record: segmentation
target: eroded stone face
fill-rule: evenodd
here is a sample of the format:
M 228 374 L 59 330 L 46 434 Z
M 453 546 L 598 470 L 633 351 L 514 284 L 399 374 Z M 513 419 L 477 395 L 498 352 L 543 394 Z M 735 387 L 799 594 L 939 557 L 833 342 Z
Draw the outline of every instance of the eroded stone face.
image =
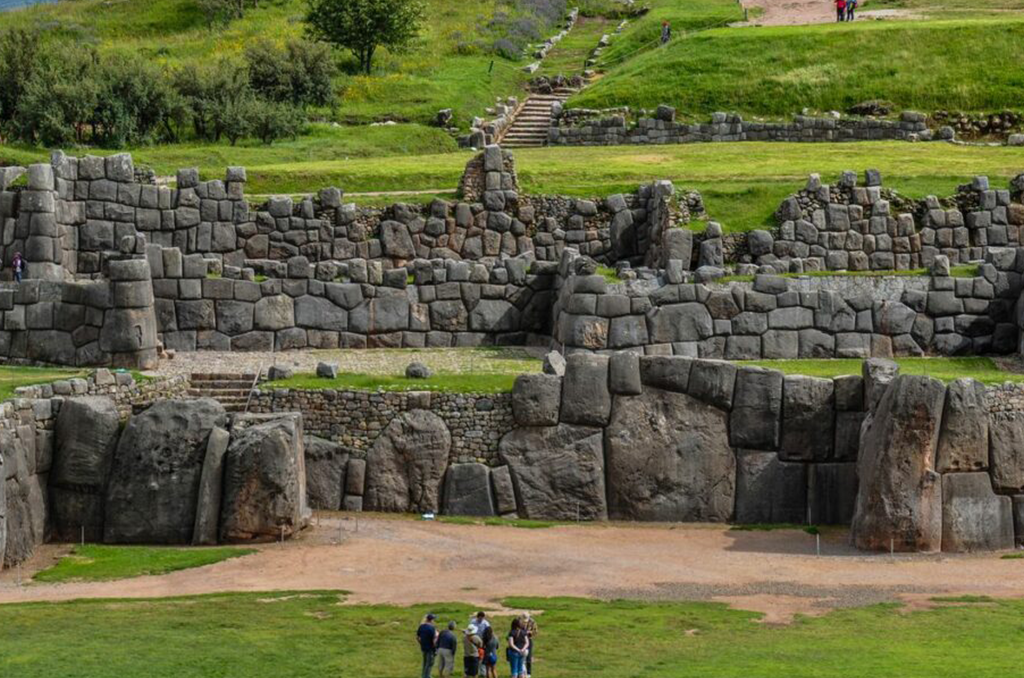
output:
M 349 457 L 339 444 L 311 435 L 305 435 L 304 441 L 306 480 L 309 504 L 313 509 L 340 510 L 345 480 L 345 472 Z
M 435 512 L 439 510 L 440 484 L 448 464 L 451 436 L 443 420 L 431 412 L 424 410 L 413 410 L 397 416 L 382 432 L 367 455 L 366 488 L 363 507 L 367 510 L 403 512 Z
M 736 484 L 736 460 L 729 443 L 728 413 L 688 395 L 649 388 L 640 396 L 616 398 L 606 436 L 609 494 L 609 514 L 614 519 L 664 521 L 726 521 L 732 518 Z
M 987 469 L 989 464 L 989 430 L 988 401 L 984 385 L 972 379 L 957 379 L 948 385 L 937 452 L 936 469 L 940 473 L 978 471 Z

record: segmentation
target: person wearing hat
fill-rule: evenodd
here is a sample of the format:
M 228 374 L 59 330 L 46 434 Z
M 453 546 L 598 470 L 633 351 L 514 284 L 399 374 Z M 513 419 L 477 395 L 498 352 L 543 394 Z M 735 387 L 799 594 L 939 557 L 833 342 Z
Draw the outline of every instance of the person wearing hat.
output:
M 476 678 L 479 672 L 480 660 L 480 651 L 483 646 L 478 629 L 474 624 L 470 624 L 464 631 L 464 674 L 466 678 Z
M 421 678 L 430 678 L 436 653 L 437 637 L 437 631 L 435 625 L 436 615 L 430 613 L 425 616 L 417 631 L 417 637 L 423 657 Z
M 455 621 L 449 621 L 447 629 L 440 633 L 437 642 L 437 655 L 439 663 L 439 674 L 440 678 L 450 678 L 453 673 L 455 665 L 455 654 L 457 650 L 457 638 L 455 632 L 457 626 Z

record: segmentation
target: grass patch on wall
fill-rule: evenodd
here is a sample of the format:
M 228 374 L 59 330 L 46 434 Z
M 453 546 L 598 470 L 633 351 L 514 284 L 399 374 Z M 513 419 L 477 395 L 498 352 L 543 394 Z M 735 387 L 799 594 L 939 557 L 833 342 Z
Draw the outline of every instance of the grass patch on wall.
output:
M 500 601 L 507 608 L 533 610 L 544 639 L 537 657 L 538 672 L 551 678 L 626 678 L 651 675 L 666 678 L 808 678 L 821 676 L 927 678 L 1017 675 L 1023 601 L 1002 599 L 986 605 L 940 605 L 928 610 L 904 611 L 894 604 L 839 610 L 817 617 L 799 617 L 786 627 L 756 623 L 760 615 L 714 603 L 606 601 L 559 598 L 518 598 Z M 437 614 L 442 625 L 453 619 L 461 624 L 478 608 L 446 601 L 406 608 L 386 605 L 338 605 L 344 597 L 337 592 L 274 592 L 140 600 L 97 600 L 0 606 L 0 623 L 6 642 L 0 644 L 0 665 L 24 678 L 72 675 L 81 678 L 216 676 L 262 676 L 271 667 L 280 678 L 318 678 L 325 675 L 391 678 L 419 671 L 421 657 L 413 636 L 426 612 Z M 502 633 L 509 627 L 510 614 L 495 614 L 493 623 Z M 438 597 L 458 595 L 455 582 L 449 590 L 438 590 Z
M 52 367 L 33 367 L 11 366 L 0 366 L 0 402 L 14 397 L 14 389 L 25 386 L 50 383 L 58 380 L 87 376 L 89 372 L 79 369 L 68 369 Z
M 180 570 L 206 566 L 228 559 L 252 554 L 257 550 L 231 547 L 201 548 L 152 547 L 138 546 L 117 546 L 86 544 L 74 547 L 71 553 L 61 558 L 56 565 L 38 573 L 33 577 L 34 581 L 51 583 L 75 581 L 99 581 L 123 579 L 147 575 L 158 575 Z
M 801 273 L 782 273 L 779 277 L 792 278 L 867 277 L 871 278 L 886 277 L 927 277 L 931 275 L 930 269 L 924 268 L 916 269 L 892 270 L 848 271 L 812 271 Z M 979 265 L 967 264 L 950 266 L 950 276 L 957 278 L 973 278 L 978 276 Z M 753 282 L 755 275 L 733 275 L 720 278 L 716 281 L 720 283 L 739 282 Z
M 490 394 L 511 392 L 517 375 L 508 374 L 437 373 L 426 379 L 411 379 L 404 376 L 392 375 L 341 373 L 334 379 L 322 378 L 311 373 L 300 373 L 289 379 L 267 382 L 261 385 L 261 389 L 332 390 L 390 391 L 430 391 L 446 393 L 471 393 Z
M 924 375 L 947 382 L 960 378 L 971 378 L 988 385 L 1002 384 L 1007 381 L 1018 383 L 1024 382 L 1024 374 L 1007 372 L 1000 369 L 992 359 L 987 357 L 951 357 L 949 358 L 896 358 L 901 374 Z M 844 375 L 862 375 L 862 359 L 796 359 L 794 360 L 772 360 L 740 361 L 740 364 L 757 366 L 778 370 L 787 374 L 795 374 L 826 378 L 831 378 Z

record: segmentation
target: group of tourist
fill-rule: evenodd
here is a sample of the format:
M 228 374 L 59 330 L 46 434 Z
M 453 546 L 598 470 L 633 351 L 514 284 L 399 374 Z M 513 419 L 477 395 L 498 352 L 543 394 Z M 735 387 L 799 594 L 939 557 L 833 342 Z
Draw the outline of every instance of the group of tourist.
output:
M 837 22 L 850 21 L 854 21 L 855 17 L 855 10 L 859 0 L 834 0 L 837 14 Z
M 480 611 L 470 618 L 468 625 L 461 630 L 463 653 L 463 674 L 465 678 L 496 678 L 499 650 L 502 645 L 484 612 Z M 431 678 L 435 659 L 439 665 L 439 678 L 451 678 L 454 672 L 459 641 L 458 637 L 459 631 L 456 621 L 449 621 L 445 630 L 438 631 L 436 614 L 427 614 L 417 630 L 417 638 L 423 658 L 421 678 Z M 531 614 L 527 613 L 513 619 L 507 636 L 504 650 L 506 659 L 510 666 L 511 678 L 530 678 L 532 672 L 537 626 Z

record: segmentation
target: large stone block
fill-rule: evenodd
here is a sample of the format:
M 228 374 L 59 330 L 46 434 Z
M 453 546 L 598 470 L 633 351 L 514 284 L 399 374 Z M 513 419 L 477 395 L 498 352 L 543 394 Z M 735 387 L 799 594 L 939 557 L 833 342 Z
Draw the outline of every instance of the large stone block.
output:
M 1002 493 L 1024 493 L 1024 412 L 996 412 L 991 415 L 989 420 L 991 477 L 996 491 Z
M 713 321 L 709 312 L 704 304 L 692 302 L 657 307 L 648 313 L 648 335 L 652 343 L 666 343 L 696 341 L 708 338 L 713 334 Z
M 645 356 L 640 359 L 640 372 L 641 380 L 644 385 L 677 392 L 684 393 L 688 391 L 690 375 L 695 361 L 691 358 L 682 356 Z
M 140 543 L 187 544 L 192 542 L 201 474 L 206 455 L 208 438 L 214 428 L 226 428 L 227 418 L 223 406 L 211 399 L 159 400 L 146 410 L 131 417 L 116 448 L 106 495 L 104 541 L 111 543 Z
M 499 515 L 505 515 L 513 513 L 517 510 L 517 503 L 511 474 L 508 466 L 501 466 L 491 469 L 491 479 L 493 487 L 495 504 Z
M 492 496 L 489 469 L 486 465 L 477 463 L 451 464 L 445 477 L 443 513 L 447 515 L 480 516 L 495 516 L 494 500 Z
M 299 327 L 338 331 L 345 331 L 348 327 L 346 311 L 325 298 L 305 295 L 296 299 L 294 303 L 295 322 Z
M 987 395 L 984 385 L 972 379 L 957 379 L 948 385 L 947 389 L 937 453 L 936 470 L 941 473 L 987 470 L 989 459 L 989 416 Z
M 607 424 L 610 413 L 612 399 L 608 384 L 609 364 L 609 356 L 577 353 L 569 356 L 562 385 L 560 420 L 565 423 L 596 426 L 603 426 Z
M 307 505 L 301 415 L 292 413 L 254 418 L 258 422 L 239 430 L 237 421 L 226 456 L 224 472 L 224 490 L 220 530 L 221 540 L 226 542 L 249 541 L 272 541 L 293 536 L 307 525 L 310 512 Z
M 120 431 L 118 412 L 113 400 L 103 397 L 82 397 L 65 399 L 56 423 L 56 438 L 53 464 L 49 478 L 53 538 L 63 541 L 79 541 L 84 527 L 86 540 L 92 543 L 103 539 L 105 490 Z
M 737 367 L 732 363 L 714 360 L 695 360 L 693 364 L 690 373 L 687 392 L 692 396 L 721 409 L 729 410 L 732 406 Z
M 509 467 L 519 502 L 518 510 L 521 517 L 537 519 L 564 520 L 599 520 L 607 518 L 602 431 L 598 428 L 560 424 L 554 427 L 532 427 L 515 429 L 503 437 L 499 445 L 499 458 Z
M 783 374 L 777 371 L 754 367 L 743 367 L 738 371 L 736 383 L 732 414 L 730 418 L 730 439 L 734 447 L 747 449 L 768 450 L 778 450 L 781 428 L 783 389 Z
M 803 523 L 806 517 L 807 497 L 807 464 L 781 462 L 776 452 L 737 450 L 737 461 L 735 522 L 740 524 L 763 523 Z
M 340 444 L 312 435 L 305 435 L 303 442 L 305 457 L 305 464 L 307 495 L 309 506 L 313 509 L 340 510 L 342 502 L 346 469 L 348 465 L 349 457 Z
M 469 326 L 472 331 L 483 332 L 513 332 L 520 330 L 520 311 L 508 301 L 496 299 L 481 299 L 469 314 Z
M 727 412 L 690 396 L 648 387 L 640 396 L 616 398 L 610 422 L 606 430 L 606 448 L 609 514 L 613 519 L 672 521 L 728 521 L 732 516 L 735 496 L 736 460 L 729 443 Z
M 833 380 L 795 375 L 784 377 L 781 447 L 779 455 L 781 459 L 791 461 L 824 461 L 832 458 L 835 422 L 835 407 Z
M 960 552 L 1011 549 L 1014 545 L 1013 507 L 1011 497 L 994 495 L 988 472 L 950 473 L 942 477 L 942 551 Z
M 254 305 L 254 326 L 260 330 L 280 330 L 295 327 L 295 311 L 293 299 L 286 295 L 279 295 L 263 297 Z
M 512 394 L 512 408 L 517 424 L 521 426 L 552 426 L 558 424 L 562 385 L 562 378 L 553 375 L 541 374 L 525 374 L 516 378 Z
M 857 464 L 849 463 L 810 464 L 808 490 L 809 519 L 811 523 L 826 525 L 849 525 L 853 518 L 856 504 L 858 484 L 857 479 Z
M 4 505 L 5 541 L 3 557 L 0 567 L 11 567 L 28 559 L 36 547 L 45 541 L 48 518 L 44 484 L 46 479 L 39 474 L 6 479 L 4 492 L 6 496 Z
M 891 546 L 898 551 L 936 551 L 941 548 L 942 528 L 942 477 L 933 469 L 946 388 L 939 380 L 917 375 L 901 375 L 893 381 L 864 425 L 858 461 L 859 489 L 852 530 L 855 545 L 865 550 L 888 550 Z
M 193 545 L 214 545 L 218 543 L 221 507 L 223 492 L 224 461 L 230 438 L 228 431 L 221 428 L 213 428 L 208 438 L 201 472 L 192 541 Z
M 864 390 L 865 409 L 869 411 L 875 408 L 889 386 L 899 375 L 899 365 L 893 361 L 881 358 L 868 358 L 862 365 L 862 370 Z
M 367 456 L 367 472 L 364 506 L 367 510 L 401 512 L 437 512 L 440 508 L 440 484 L 448 464 L 451 436 L 443 420 L 435 414 L 425 410 L 413 410 L 401 414 L 392 420 L 377 438 Z

